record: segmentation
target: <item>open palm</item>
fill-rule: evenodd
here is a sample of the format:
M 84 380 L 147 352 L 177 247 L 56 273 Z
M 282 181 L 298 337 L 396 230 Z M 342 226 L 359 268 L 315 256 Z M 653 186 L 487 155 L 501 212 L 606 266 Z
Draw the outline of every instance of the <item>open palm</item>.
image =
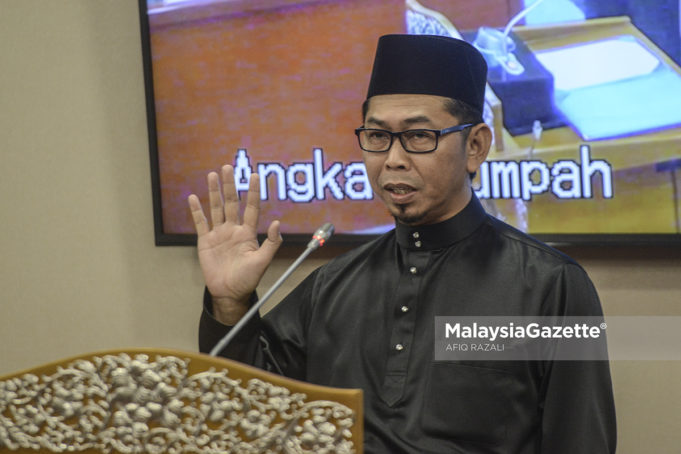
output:
M 259 189 L 259 177 L 255 174 L 251 176 L 247 200 L 242 224 L 239 219 L 239 201 L 236 191 L 232 166 L 227 165 L 222 168 L 222 191 L 217 173 L 211 172 L 208 176 L 209 199 L 212 229 L 209 225 L 197 196 L 192 194 L 188 200 L 198 237 L 198 251 L 200 264 L 208 290 L 213 298 L 216 316 L 220 313 L 243 312 L 251 295 L 274 256 L 282 241 L 279 232 L 279 222 L 274 220 L 268 229 L 267 239 L 259 246 L 257 239 L 257 228 L 260 198 Z

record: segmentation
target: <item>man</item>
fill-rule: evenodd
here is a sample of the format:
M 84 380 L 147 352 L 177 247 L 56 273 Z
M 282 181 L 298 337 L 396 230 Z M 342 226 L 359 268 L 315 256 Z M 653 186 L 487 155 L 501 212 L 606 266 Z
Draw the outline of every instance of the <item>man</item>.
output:
M 296 378 L 329 386 L 363 388 L 365 399 L 365 450 L 369 453 L 609 453 L 615 450 L 615 418 L 608 362 L 528 361 L 434 361 L 434 316 L 601 315 L 599 300 L 585 272 L 569 258 L 487 215 L 472 192 L 470 177 L 485 159 L 491 144 L 491 130 L 481 121 L 486 75 L 485 61 L 473 47 L 460 40 L 433 36 L 388 35 L 380 38 L 365 106 L 363 127 L 356 130 L 372 187 L 396 220 L 396 229 L 316 270 L 264 318 L 251 320 L 221 354 Z M 247 310 L 257 284 L 281 242 L 276 221 L 270 225 L 266 241 L 258 247 L 256 236 L 259 197 L 257 176 L 252 177 L 242 225 L 236 220 L 239 204 L 234 188 L 233 171 L 228 165 L 222 170 L 224 204 L 215 172 L 208 176 L 213 229 L 209 228 L 196 195 L 189 199 L 199 238 L 198 249 L 207 289 L 200 331 L 200 348 L 207 352 Z

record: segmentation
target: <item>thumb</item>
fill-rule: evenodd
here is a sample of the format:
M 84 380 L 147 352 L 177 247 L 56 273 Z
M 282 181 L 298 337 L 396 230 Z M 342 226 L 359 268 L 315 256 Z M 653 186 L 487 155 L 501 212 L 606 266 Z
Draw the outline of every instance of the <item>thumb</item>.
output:
M 282 237 L 280 233 L 280 223 L 277 219 L 270 224 L 270 225 L 267 231 L 267 237 L 260 247 L 261 251 L 269 258 L 270 262 L 283 242 Z

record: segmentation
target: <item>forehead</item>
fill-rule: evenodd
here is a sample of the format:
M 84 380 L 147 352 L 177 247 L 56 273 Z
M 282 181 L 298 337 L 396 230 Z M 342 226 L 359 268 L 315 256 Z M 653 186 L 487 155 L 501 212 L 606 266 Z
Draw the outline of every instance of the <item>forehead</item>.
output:
M 376 119 L 383 121 L 399 121 L 411 118 L 421 117 L 425 117 L 434 121 L 438 119 L 447 120 L 454 118 L 447 110 L 446 105 L 447 98 L 441 96 L 412 94 L 393 94 L 389 95 L 379 95 L 371 97 L 368 101 L 365 120 Z

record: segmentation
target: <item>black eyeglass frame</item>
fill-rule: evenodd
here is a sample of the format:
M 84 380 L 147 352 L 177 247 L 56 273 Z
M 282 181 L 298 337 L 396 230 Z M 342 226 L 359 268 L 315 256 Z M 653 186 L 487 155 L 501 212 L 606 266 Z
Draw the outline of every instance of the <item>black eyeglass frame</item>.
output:
M 456 125 L 451 127 L 439 130 L 421 128 L 417 129 L 412 129 L 396 132 L 375 128 L 365 128 L 362 126 L 355 129 L 355 135 L 357 136 L 360 147 L 362 150 L 373 153 L 383 153 L 389 151 L 394 142 L 394 138 L 398 137 L 404 150 L 409 153 L 429 153 L 435 151 L 439 144 L 439 137 L 452 133 L 459 132 L 467 128 L 475 125 L 475 123 L 468 123 L 466 124 Z M 416 151 L 408 149 L 402 138 L 402 134 L 409 133 L 418 132 L 423 131 L 431 132 L 435 134 L 435 143 L 433 149 L 422 151 Z M 360 134 L 363 131 L 379 131 L 388 134 L 390 137 L 390 141 L 387 147 L 383 150 L 369 150 L 364 148 L 361 143 Z

